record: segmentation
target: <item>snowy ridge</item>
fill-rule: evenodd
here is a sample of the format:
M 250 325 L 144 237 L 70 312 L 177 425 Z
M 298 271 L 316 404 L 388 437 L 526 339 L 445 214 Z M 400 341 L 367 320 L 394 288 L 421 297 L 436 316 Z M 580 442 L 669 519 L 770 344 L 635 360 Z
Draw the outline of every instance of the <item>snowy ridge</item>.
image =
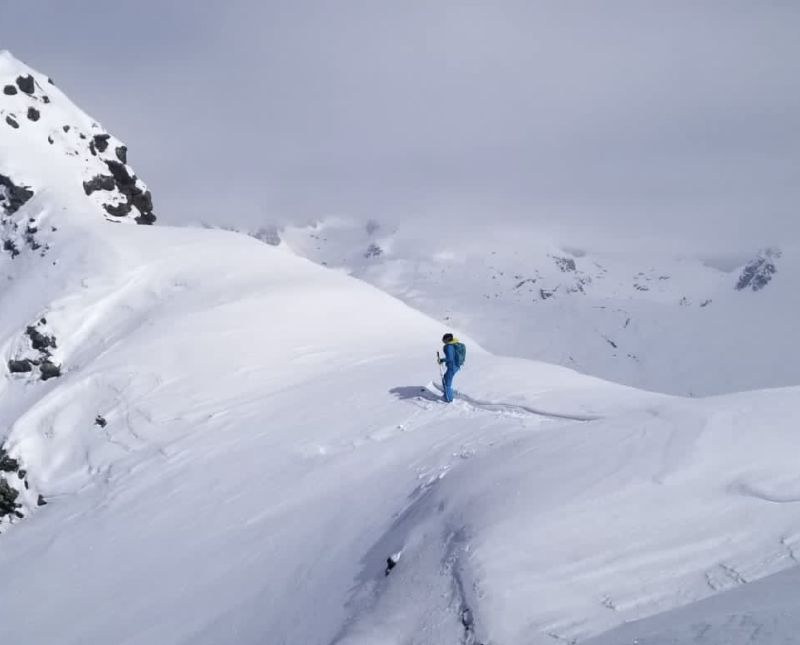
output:
M 0 381 L 1 472 L 18 505 L 0 524 L 0 621 L 7 642 L 48 645 L 391 644 L 541 645 L 581 642 L 631 621 L 645 620 L 739 589 L 795 566 L 800 542 L 800 487 L 795 458 L 798 387 L 693 400 L 635 390 L 554 365 L 488 354 L 471 337 L 467 364 L 455 384 L 464 395 L 449 406 L 439 402 L 428 386 L 438 373 L 433 358 L 444 325 L 362 281 L 241 235 L 221 231 L 113 225 L 72 181 L 83 172 L 59 161 L 30 181 L 36 193 L 13 213 L 20 221 L 45 215 L 58 222 L 46 257 L 31 249 L 1 256 L 0 345 L 8 369 Z M 11 360 L 40 361 L 30 372 L 11 372 Z M 45 359 L 60 367 L 60 375 L 43 379 Z

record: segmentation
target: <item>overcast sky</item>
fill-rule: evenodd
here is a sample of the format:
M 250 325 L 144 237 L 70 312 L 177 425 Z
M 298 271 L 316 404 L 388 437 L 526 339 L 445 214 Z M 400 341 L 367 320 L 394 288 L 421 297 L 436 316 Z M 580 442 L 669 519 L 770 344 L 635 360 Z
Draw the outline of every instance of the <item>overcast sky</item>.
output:
M 210 221 L 236 224 L 311 219 L 332 214 L 414 223 L 432 221 L 458 226 L 488 222 L 555 231 L 565 238 L 636 239 L 642 237 L 702 245 L 744 247 L 800 239 L 800 2 L 793 0 L 631 0 L 473 1 L 427 0 L 224 0 L 0 0 L 0 46 L 50 76 L 81 106 L 131 146 L 131 163 L 152 189 L 162 222 Z

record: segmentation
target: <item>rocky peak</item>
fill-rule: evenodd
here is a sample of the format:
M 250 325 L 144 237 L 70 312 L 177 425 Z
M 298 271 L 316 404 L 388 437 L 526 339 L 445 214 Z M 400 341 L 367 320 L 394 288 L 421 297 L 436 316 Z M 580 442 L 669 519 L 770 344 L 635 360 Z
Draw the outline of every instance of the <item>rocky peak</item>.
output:
M 128 148 L 75 106 L 47 77 L 29 68 L 5 51 L 0 51 L 0 230 L 2 234 L 2 245 L 7 251 L 24 247 L 24 236 L 31 218 L 38 219 L 38 213 L 22 213 L 22 207 L 42 192 L 46 192 L 63 204 L 78 205 L 80 212 L 92 211 L 112 222 L 135 222 L 139 224 L 153 224 L 155 220 L 151 193 L 128 164 Z

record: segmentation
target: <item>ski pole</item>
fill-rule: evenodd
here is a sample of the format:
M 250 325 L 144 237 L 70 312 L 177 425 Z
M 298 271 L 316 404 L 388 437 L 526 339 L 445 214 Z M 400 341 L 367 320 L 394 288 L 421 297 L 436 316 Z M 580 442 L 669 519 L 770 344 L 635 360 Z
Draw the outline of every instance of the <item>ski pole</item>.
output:
M 443 372 L 440 354 L 437 350 L 436 354 L 437 362 L 440 374 L 440 377 L 443 381 L 444 374 Z

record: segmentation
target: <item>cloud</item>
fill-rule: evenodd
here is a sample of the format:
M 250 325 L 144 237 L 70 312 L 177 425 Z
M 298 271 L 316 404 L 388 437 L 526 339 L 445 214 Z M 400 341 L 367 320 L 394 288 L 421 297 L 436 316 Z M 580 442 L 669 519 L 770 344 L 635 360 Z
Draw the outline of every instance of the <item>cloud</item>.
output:
M 174 222 L 205 220 L 238 224 L 347 214 L 417 224 L 434 220 L 444 225 L 542 228 L 559 235 L 610 240 L 647 238 L 676 244 L 740 248 L 799 238 L 800 102 L 797 63 L 800 58 L 800 4 L 788 2 L 579 2 L 575 0 L 476 3 L 446 0 L 393 3 L 294 0 L 265 2 L 172 0 L 105 3 L 30 0 L 3 7 L 4 45 L 31 64 L 51 74 L 72 97 L 131 145 L 132 161 L 154 190 L 162 219 Z

